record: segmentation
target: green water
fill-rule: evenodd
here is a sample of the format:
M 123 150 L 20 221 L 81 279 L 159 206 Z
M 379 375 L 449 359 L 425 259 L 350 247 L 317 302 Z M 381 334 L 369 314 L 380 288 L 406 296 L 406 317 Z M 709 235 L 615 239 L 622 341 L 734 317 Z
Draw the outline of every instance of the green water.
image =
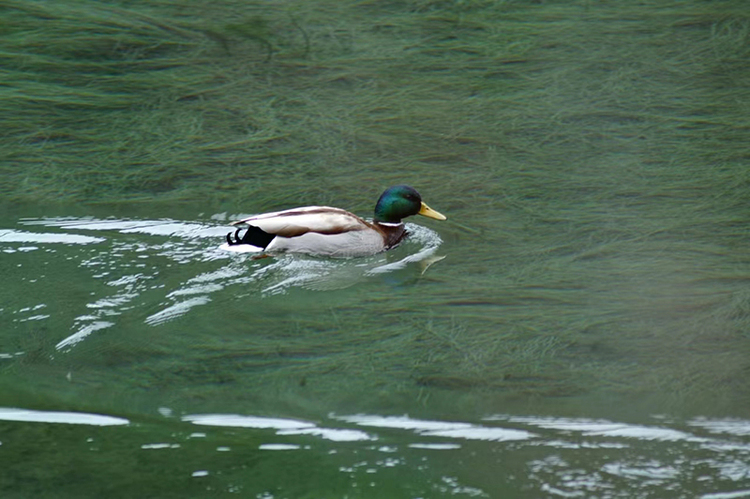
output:
M 471 497 L 750 498 L 750 223 L 749 17 L 744 2 L 291 2 L 278 3 L 88 2 L 0 2 L 3 84 L 0 88 L 0 396 L 0 496 L 5 497 Z M 382 189 L 401 182 L 413 185 L 448 221 L 409 218 L 410 238 L 387 254 L 344 260 L 291 256 L 261 259 L 220 249 L 231 219 L 301 205 L 334 205 L 368 218 Z

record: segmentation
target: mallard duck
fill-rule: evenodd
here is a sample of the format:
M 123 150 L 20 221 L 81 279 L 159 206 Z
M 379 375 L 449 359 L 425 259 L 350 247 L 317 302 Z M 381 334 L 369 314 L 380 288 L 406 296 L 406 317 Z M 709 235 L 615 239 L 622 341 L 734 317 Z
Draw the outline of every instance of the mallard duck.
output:
M 402 219 L 417 214 L 439 220 L 446 220 L 445 216 L 427 206 L 414 188 L 404 185 L 399 185 L 386 189 L 378 200 L 375 207 L 373 221 L 369 222 L 343 209 L 324 206 L 309 206 L 258 215 L 234 222 L 233 225 L 247 224 L 247 231 L 240 237 L 241 228 L 227 234 L 227 242 L 230 246 L 247 244 L 260 248 L 267 253 L 289 252 L 342 257 L 364 256 L 379 253 L 395 246 L 407 235 Z

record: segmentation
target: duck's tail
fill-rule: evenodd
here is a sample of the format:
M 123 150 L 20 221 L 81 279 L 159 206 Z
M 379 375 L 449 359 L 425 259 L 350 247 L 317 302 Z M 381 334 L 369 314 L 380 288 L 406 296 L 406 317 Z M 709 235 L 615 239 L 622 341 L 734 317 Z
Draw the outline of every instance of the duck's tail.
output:
M 265 249 L 276 236 L 274 234 L 270 234 L 257 227 L 250 225 L 244 235 L 240 236 L 240 231 L 243 229 L 237 229 L 233 235 L 230 231 L 226 236 L 228 245 L 232 246 L 235 245 L 246 244 Z

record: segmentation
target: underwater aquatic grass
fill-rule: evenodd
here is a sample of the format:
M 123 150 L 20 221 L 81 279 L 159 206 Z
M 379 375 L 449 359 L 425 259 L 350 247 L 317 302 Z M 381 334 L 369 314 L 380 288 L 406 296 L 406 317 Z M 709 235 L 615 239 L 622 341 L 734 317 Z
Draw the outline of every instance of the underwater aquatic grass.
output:
M 404 290 L 409 310 L 379 302 L 377 316 L 363 321 L 360 309 L 340 307 L 326 332 L 319 331 L 320 315 L 298 329 L 299 339 L 262 338 L 246 353 L 266 381 L 316 386 L 329 395 L 354 378 L 371 387 L 459 387 L 549 395 L 569 395 L 588 390 L 593 376 L 601 387 L 633 393 L 653 385 L 685 395 L 710 389 L 747 398 L 747 391 L 729 380 L 744 373 L 748 362 L 730 351 L 718 370 L 709 343 L 718 336 L 740 353 L 747 338 L 747 263 L 750 103 L 749 20 L 743 0 L 649 5 L 638 2 L 355 2 L 236 3 L 226 0 L 207 8 L 181 2 L 0 2 L 4 83 L 0 90 L 2 149 L 0 188 L 5 203 L 200 203 L 200 211 L 261 212 L 303 204 L 331 204 L 367 215 L 384 186 L 415 182 L 429 203 L 459 223 L 439 228 L 455 262 L 421 278 L 432 285 L 428 297 Z

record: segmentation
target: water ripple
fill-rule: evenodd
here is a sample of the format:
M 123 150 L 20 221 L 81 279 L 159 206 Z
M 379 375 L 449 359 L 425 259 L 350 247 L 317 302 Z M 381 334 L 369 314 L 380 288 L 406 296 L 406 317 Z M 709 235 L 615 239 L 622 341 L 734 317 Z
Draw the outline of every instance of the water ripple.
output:
M 251 260 L 250 255 L 223 251 L 220 246 L 228 227 L 222 225 L 171 220 L 133 220 L 57 217 L 38 219 L 21 219 L 21 225 L 35 228 L 35 232 L 19 230 L 0 230 L 0 240 L 6 252 L 34 251 L 40 246 L 24 247 L 14 243 L 57 244 L 70 246 L 69 252 L 50 257 L 76 261 L 80 267 L 91 271 L 91 279 L 105 279 L 111 293 L 92 292 L 90 300 L 84 305 L 89 311 L 76 317 L 68 336 L 57 343 L 57 350 L 70 349 L 93 334 L 115 325 L 113 318 L 157 301 L 159 309 L 142 319 L 145 324 L 155 327 L 187 315 L 195 309 L 211 302 L 213 296 L 229 287 L 255 285 L 259 297 L 282 294 L 295 287 L 318 291 L 343 289 L 383 273 L 393 272 L 413 264 L 422 265 L 423 270 L 441 258 L 434 255 L 441 242 L 437 233 L 418 225 L 408 224 L 410 235 L 407 254 L 397 261 L 385 254 L 366 258 L 333 260 L 299 256 L 282 256 L 260 262 Z M 179 275 L 190 274 L 190 269 L 195 267 L 195 274 L 176 282 L 168 278 L 174 273 L 170 268 L 174 264 L 183 266 Z M 91 251 L 75 252 L 73 245 L 92 245 L 99 248 Z M 107 237 L 76 234 L 69 231 L 94 231 Z M 22 320 L 44 320 L 51 316 L 37 314 Z M 143 239 L 135 241 L 125 235 L 143 235 Z M 204 264 L 211 264 L 213 268 L 206 270 Z M 52 232 L 38 232 L 46 228 Z

